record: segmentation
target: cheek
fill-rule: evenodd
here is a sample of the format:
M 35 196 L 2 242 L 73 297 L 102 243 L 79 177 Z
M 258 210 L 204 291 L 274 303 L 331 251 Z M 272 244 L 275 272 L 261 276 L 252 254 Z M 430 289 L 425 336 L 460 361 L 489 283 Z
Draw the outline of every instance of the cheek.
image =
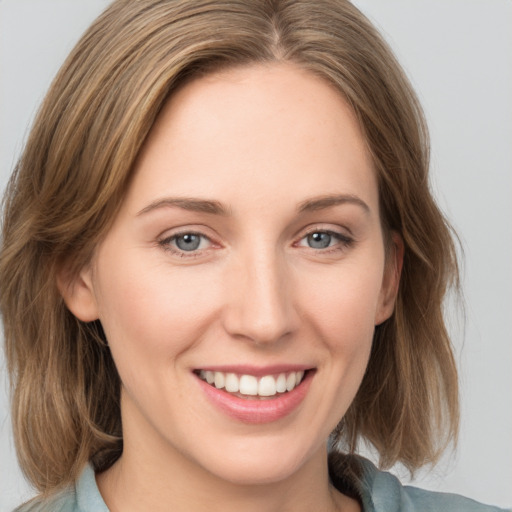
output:
M 219 283 L 212 282 L 213 275 L 206 276 L 197 268 L 186 275 L 161 263 L 142 266 L 135 261 L 125 260 L 122 265 L 113 265 L 98 269 L 97 299 L 100 313 L 100 318 L 117 364 L 121 364 L 133 356 L 141 363 L 145 360 L 161 360 L 168 359 L 183 351 L 200 339 L 206 327 L 215 321 L 217 308 L 219 302 Z
M 302 299 L 303 307 L 301 313 L 304 323 L 309 329 L 309 339 L 316 340 L 316 352 L 323 355 L 320 370 L 318 374 L 322 397 L 322 409 L 318 411 L 319 415 L 326 420 L 324 426 L 319 427 L 329 434 L 345 414 L 357 393 L 365 373 L 371 350 L 374 332 L 374 316 L 378 301 L 380 276 L 379 272 L 372 273 L 359 271 L 354 267 L 346 267 L 338 272 L 330 275 L 330 279 L 318 279 L 306 282 Z
M 301 313 L 313 322 L 317 330 L 323 334 L 323 338 L 335 349 L 350 349 L 352 345 L 358 346 L 366 340 L 372 340 L 374 329 L 375 313 L 378 307 L 382 276 L 378 268 L 363 265 L 363 270 L 349 266 L 344 267 L 324 278 L 320 276 L 313 280 L 308 281 L 307 286 L 304 286 Z

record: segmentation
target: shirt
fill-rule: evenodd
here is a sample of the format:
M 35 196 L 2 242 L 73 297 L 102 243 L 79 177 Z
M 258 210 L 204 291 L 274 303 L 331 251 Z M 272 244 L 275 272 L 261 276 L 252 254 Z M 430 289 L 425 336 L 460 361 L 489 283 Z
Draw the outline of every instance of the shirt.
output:
M 387 472 L 379 471 L 370 461 L 360 458 L 364 473 L 355 485 L 362 503 L 363 512 L 497 512 L 506 510 L 501 508 L 481 504 L 471 499 L 454 494 L 428 491 L 411 486 L 403 486 L 396 477 Z M 46 502 L 36 500 L 17 508 L 15 512 L 109 512 L 96 484 L 95 474 L 91 466 L 86 466 L 80 478 L 73 487 L 61 492 Z

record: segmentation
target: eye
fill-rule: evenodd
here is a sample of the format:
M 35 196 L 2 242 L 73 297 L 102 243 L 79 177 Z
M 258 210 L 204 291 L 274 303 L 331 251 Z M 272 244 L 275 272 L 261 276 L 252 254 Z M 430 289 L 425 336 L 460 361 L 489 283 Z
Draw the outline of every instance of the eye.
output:
M 199 233 L 191 232 L 185 232 L 171 235 L 158 243 L 166 249 L 180 254 L 185 253 L 192 253 L 195 251 L 206 249 L 211 246 L 211 242 L 208 237 Z
M 334 238 L 330 233 L 322 232 L 314 232 L 316 233 L 309 234 L 306 238 L 307 243 L 309 247 L 317 249 L 321 249 L 329 247 L 334 239 Z
M 176 236 L 174 239 L 174 242 L 179 249 L 185 251 L 192 251 L 196 250 L 200 247 L 202 240 L 201 236 L 193 233 L 188 233 Z
M 318 230 L 309 233 L 299 241 L 298 246 L 307 247 L 318 250 L 326 249 L 331 247 L 340 246 L 343 248 L 348 246 L 354 241 L 346 236 L 333 231 L 322 231 Z

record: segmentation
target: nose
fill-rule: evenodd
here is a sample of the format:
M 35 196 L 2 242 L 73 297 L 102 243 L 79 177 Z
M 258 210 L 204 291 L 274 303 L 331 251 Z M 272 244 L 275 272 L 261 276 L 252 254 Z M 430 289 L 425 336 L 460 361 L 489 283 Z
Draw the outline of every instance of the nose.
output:
M 292 333 L 297 327 L 298 317 L 293 300 L 292 284 L 284 257 L 280 257 L 274 250 L 252 250 L 236 262 L 234 272 L 230 272 L 230 277 L 227 281 L 228 285 L 226 307 L 224 314 L 224 325 L 227 332 L 234 337 L 242 338 L 261 345 L 279 342 Z

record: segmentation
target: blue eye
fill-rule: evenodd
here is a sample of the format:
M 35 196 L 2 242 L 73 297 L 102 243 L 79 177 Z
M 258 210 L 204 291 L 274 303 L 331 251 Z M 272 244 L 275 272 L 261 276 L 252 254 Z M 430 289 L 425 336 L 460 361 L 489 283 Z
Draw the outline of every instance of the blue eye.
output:
M 197 250 L 200 246 L 202 237 L 199 235 L 191 233 L 185 233 L 187 234 L 178 235 L 174 237 L 175 244 L 180 250 L 185 251 L 192 251 Z
M 315 232 L 315 233 L 308 234 L 306 238 L 308 246 L 315 249 L 323 249 L 328 247 L 332 245 L 333 238 L 334 238 L 332 234 L 325 232 Z
M 208 237 L 199 233 L 189 232 L 184 232 L 182 233 L 175 234 L 160 241 L 159 245 L 165 249 L 180 255 L 185 255 L 186 252 L 192 255 L 197 251 L 209 248 L 211 243 Z
M 347 248 L 353 243 L 353 239 L 340 233 L 332 231 L 323 231 L 319 230 L 311 232 L 303 237 L 299 242 L 298 246 L 307 247 L 317 250 L 321 250 L 331 248 L 335 249 L 337 248 L 341 250 Z

